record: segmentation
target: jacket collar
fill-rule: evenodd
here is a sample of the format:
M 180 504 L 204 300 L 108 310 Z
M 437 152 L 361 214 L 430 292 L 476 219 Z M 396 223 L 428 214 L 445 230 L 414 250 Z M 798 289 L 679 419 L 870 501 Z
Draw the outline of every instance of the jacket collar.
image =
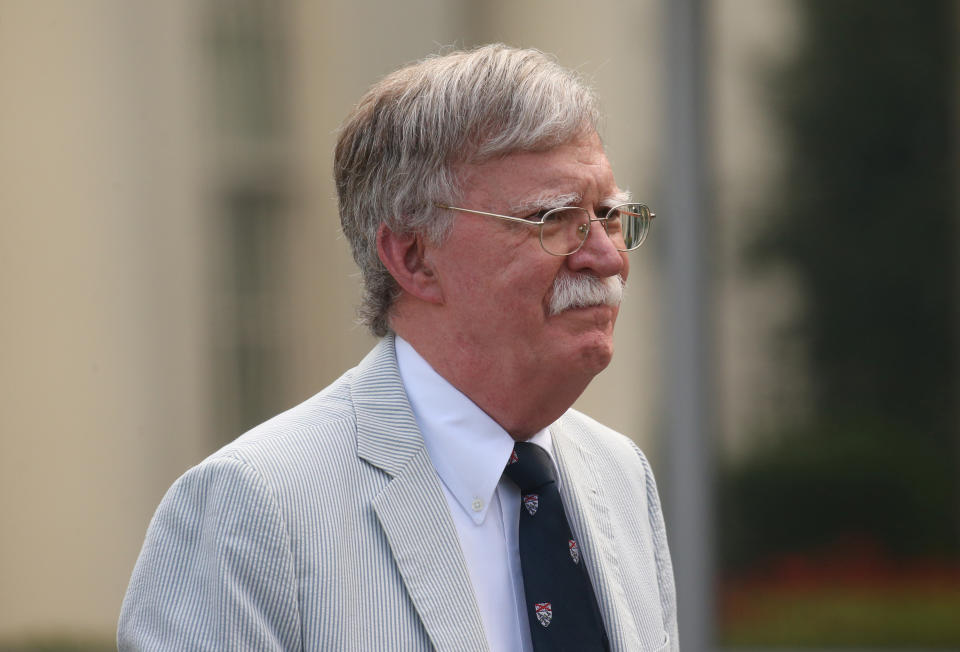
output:
M 565 479 L 560 489 L 570 524 L 583 548 L 583 553 L 610 641 L 640 641 L 636 623 L 629 613 L 624 613 L 616 606 L 630 603 L 627 593 L 632 589 L 624 584 L 620 560 L 616 552 L 619 548 L 613 538 L 609 502 L 615 498 L 610 496 L 597 472 L 604 468 L 590 446 L 592 437 L 579 420 L 571 418 L 570 411 L 550 426 L 553 442 L 553 449 L 560 476 Z
M 393 557 L 412 602 L 434 646 L 439 650 L 488 650 L 487 644 L 468 569 L 440 482 L 426 450 L 401 380 L 396 360 L 394 337 L 390 335 L 383 339 L 354 370 L 351 389 L 357 424 L 357 451 L 360 458 L 389 475 L 391 479 L 374 499 L 372 507 L 385 534 Z

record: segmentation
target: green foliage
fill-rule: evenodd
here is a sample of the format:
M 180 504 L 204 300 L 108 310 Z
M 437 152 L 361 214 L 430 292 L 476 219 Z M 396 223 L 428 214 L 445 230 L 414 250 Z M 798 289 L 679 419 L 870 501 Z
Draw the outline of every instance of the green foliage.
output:
M 810 348 L 816 376 L 816 400 L 821 417 L 832 419 L 843 414 L 869 414 L 910 425 L 915 437 L 951 437 L 957 396 L 957 164 L 957 22 L 953 0 L 930 0 L 916 3 L 886 0 L 824 0 L 803 3 L 807 41 L 799 57 L 771 81 L 773 104 L 785 129 L 790 152 L 785 186 L 770 214 L 770 229 L 754 251 L 759 257 L 784 261 L 793 267 L 804 285 L 809 310 L 801 331 Z
M 806 43 L 788 68 L 773 73 L 770 85 L 773 108 L 777 111 L 790 152 L 785 183 L 768 212 L 768 228 L 750 250 L 753 263 L 787 263 L 801 283 L 806 308 L 803 319 L 785 337 L 800 337 L 809 353 L 814 393 L 813 422 L 767 438 L 774 443 L 725 473 L 723 499 L 722 566 L 729 568 L 782 551 L 811 549 L 846 535 L 870 536 L 888 551 L 904 555 L 957 554 L 960 513 L 958 412 L 958 298 L 958 172 L 957 41 L 958 21 L 954 0 L 931 0 L 915 3 L 892 0 L 820 0 L 801 3 Z
M 846 584 L 836 551 L 872 550 L 888 568 L 939 558 L 948 568 L 960 558 L 960 407 L 958 220 L 960 153 L 957 37 L 960 24 L 955 0 L 808 0 L 800 3 L 805 45 L 788 67 L 770 72 L 769 88 L 788 148 L 785 182 L 767 212 L 766 230 L 748 251 L 754 265 L 787 264 L 801 284 L 805 314 L 782 337 L 800 339 L 809 356 L 813 390 L 812 419 L 760 437 L 765 443 L 721 473 L 720 566 L 726 579 L 720 637 L 733 645 L 926 646 L 956 647 L 960 642 L 960 585 L 948 577 L 944 591 L 900 585 L 882 573 Z M 801 579 L 820 574 L 821 586 L 781 586 L 773 569 L 798 558 L 806 560 L 798 572 Z
M 954 508 L 952 473 L 956 473 L 954 460 L 922 441 L 911 441 L 908 433 L 862 419 L 849 423 L 826 423 L 816 430 L 780 433 L 771 445 L 758 449 L 750 458 L 723 477 L 721 495 L 721 556 L 728 574 L 784 554 L 823 551 L 846 541 L 871 541 L 889 554 L 899 557 L 931 556 L 948 557 L 956 552 L 950 517 Z

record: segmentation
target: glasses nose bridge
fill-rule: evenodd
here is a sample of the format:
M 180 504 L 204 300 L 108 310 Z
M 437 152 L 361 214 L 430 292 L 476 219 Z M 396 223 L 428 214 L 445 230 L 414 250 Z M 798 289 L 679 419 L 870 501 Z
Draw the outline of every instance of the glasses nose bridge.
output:
M 585 245 L 590 236 L 591 232 L 597 231 L 593 227 L 593 223 L 597 222 L 601 223 L 603 232 L 612 245 L 616 248 L 616 246 L 608 230 L 608 219 L 606 216 L 602 217 L 598 217 L 592 209 L 586 209 L 588 218 L 587 225 L 587 233 L 583 239 L 581 246 Z

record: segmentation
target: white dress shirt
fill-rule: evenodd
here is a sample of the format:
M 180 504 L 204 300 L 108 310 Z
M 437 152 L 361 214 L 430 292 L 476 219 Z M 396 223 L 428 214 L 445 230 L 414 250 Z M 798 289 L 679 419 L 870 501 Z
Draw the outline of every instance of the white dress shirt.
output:
M 396 339 L 396 354 L 401 377 L 431 460 L 440 478 L 471 578 L 477 603 L 491 649 L 496 652 L 532 651 L 519 555 L 519 489 L 509 480 L 502 477 L 515 442 L 506 431 L 467 397 L 442 377 L 399 335 Z M 528 440 L 541 446 L 552 456 L 550 432 L 545 428 Z

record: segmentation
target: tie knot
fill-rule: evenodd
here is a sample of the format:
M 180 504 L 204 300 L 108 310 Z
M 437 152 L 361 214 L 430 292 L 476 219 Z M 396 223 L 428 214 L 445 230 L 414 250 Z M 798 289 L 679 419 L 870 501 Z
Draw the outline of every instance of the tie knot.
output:
M 515 444 L 514 451 L 505 469 L 505 474 L 520 487 L 521 492 L 528 493 L 556 480 L 553 464 L 548 453 L 541 447 L 528 442 L 519 442 Z

